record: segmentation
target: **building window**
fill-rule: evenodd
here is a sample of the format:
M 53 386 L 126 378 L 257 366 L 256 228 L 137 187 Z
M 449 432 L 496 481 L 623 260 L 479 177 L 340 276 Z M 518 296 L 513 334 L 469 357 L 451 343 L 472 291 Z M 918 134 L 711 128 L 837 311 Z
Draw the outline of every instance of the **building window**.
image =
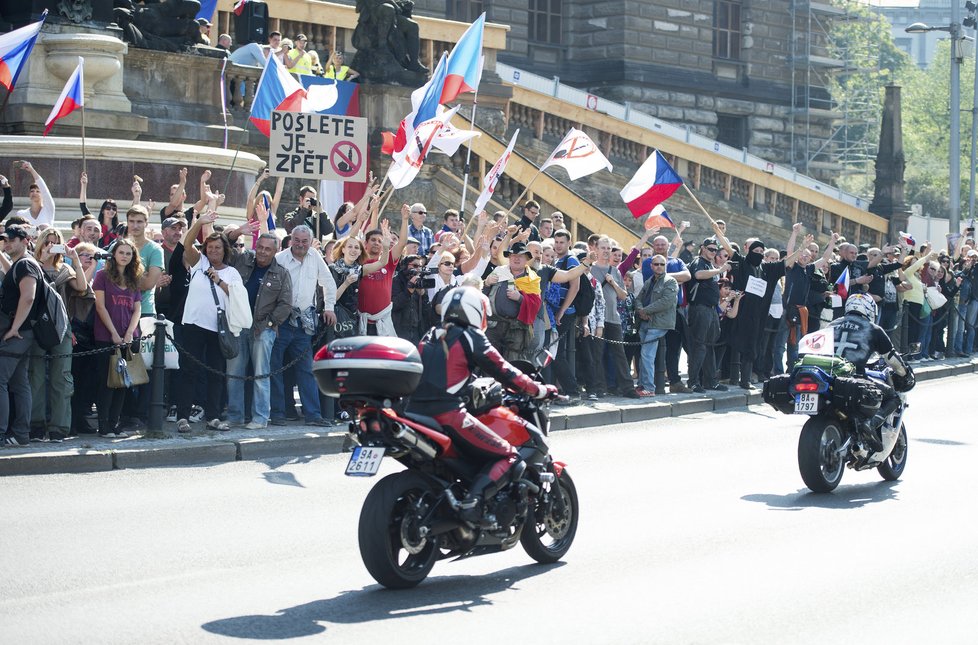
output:
M 715 4 L 714 29 L 714 56 L 721 59 L 734 60 L 740 60 L 742 31 L 741 24 L 741 0 L 717 0 Z
M 561 40 L 561 24 L 562 0 L 529 0 L 529 38 L 541 43 L 560 44 Z
M 447 15 L 448 19 L 464 22 L 473 22 L 484 12 L 484 4 L 483 0 L 448 0 L 447 4 L 448 8 Z
M 746 117 L 741 116 L 717 114 L 717 141 L 721 143 L 737 149 L 742 149 L 747 147 L 748 134 Z

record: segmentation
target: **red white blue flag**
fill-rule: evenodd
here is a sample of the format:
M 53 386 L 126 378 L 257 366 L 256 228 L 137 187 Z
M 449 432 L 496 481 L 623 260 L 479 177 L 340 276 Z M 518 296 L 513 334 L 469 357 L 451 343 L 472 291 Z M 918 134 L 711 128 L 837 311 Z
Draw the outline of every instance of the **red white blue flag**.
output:
M 850 282 L 849 266 L 846 266 L 835 283 L 836 287 L 836 293 L 841 297 L 844 302 L 848 297 Z
M 440 98 L 441 103 L 446 104 L 454 101 L 459 94 L 470 92 L 477 92 L 482 75 L 484 59 L 482 52 L 485 21 L 486 14 L 484 12 L 466 31 L 459 40 L 448 56 L 446 73 Z
M 66 116 L 75 110 L 84 107 L 84 89 L 83 70 L 84 58 L 78 57 L 78 65 L 68 80 L 45 123 L 44 135 L 48 134 L 56 121 Z
M 244 9 L 245 4 L 250 0 L 236 0 L 235 4 L 233 7 L 233 12 L 237 15 L 241 15 Z
M 23 69 L 35 43 L 40 30 L 47 15 L 47 10 L 45 10 L 40 21 L 33 23 L 0 36 L 0 82 L 8 91 L 12 91 L 20 74 Z
M 625 185 L 620 194 L 635 219 L 651 212 L 655 207 L 663 202 L 683 185 L 683 181 L 675 171 L 658 151 L 654 150 L 629 182 Z
M 270 136 L 270 122 L 272 112 L 277 110 L 295 112 L 303 111 L 303 101 L 306 97 L 307 92 L 295 77 L 290 74 L 274 54 L 270 53 L 264 69 L 258 83 L 250 114 L 250 120 L 260 132 L 266 136 Z

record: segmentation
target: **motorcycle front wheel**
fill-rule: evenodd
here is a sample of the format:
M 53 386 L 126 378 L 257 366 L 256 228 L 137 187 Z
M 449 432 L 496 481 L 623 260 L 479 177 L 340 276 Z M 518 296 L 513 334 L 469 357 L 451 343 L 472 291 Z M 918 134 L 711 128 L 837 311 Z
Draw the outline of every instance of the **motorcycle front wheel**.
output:
M 817 493 L 825 493 L 833 491 L 841 481 L 845 464 L 845 452 L 839 453 L 840 448 L 844 442 L 845 433 L 837 420 L 818 416 L 809 419 L 803 427 L 798 443 L 798 459 L 800 474 L 807 487 Z
M 537 497 L 536 505 L 531 509 L 520 537 L 521 544 L 528 555 L 539 563 L 548 564 L 559 561 L 569 550 L 576 534 L 579 516 L 579 505 L 576 487 L 566 468 L 551 486 L 551 500 L 544 506 L 541 497 Z
M 387 476 L 377 483 L 366 498 L 360 515 L 358 536 L 361 557 L 369 573 L 380 584 L 391 589 L 404 589 L 416 586 L 427 577 L 439 555 L 438 540 L 421 536 L 420 519 L 428 504 L 436 496 L 433 487 L 422 477 L 410 471 L 401 471 Z
M 907 435 L 905 425 L 901 424 L 900 432 L 896 442 L 888 457 L 876 468 L 884 480 L 889 481 L 894 481 L 900 478 L 906 466 L 908 443 Z

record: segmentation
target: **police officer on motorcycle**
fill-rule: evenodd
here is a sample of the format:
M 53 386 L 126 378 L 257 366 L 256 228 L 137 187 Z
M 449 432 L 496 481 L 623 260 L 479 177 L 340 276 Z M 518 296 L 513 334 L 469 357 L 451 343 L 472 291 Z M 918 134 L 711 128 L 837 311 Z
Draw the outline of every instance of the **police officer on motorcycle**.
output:
M 833 331 L 835 354 L 847 360 L 855 366 L 859 377 L 865 378 L 865 366 L 873 354 L 879 354 L 893 370 L 892 379 L 902 392 L 912 388 L 914 381 L 913 372 L 893 346 L 885 331 L 875 323 L 877 316 L 876 303 L 868 293 L 857 293 L 850 295 L 845 305 L 845 315 L 831 322 Z M 873 380 L 873 385 L 883 391 L 882 404 L 872 419 L 858 418 L 856 422 L 861 437 L 872 452 L 879 452 L 883 447 L 877 431 L 900 404 L 900 399 L 893 387 L 886 383 Z
M 483 502 L 511 481 L 518 479 L 525 467 L 514 447 L 465 410 L 464 404 L 469 385 L 477 368 L 512 389 L 521 391 L 537 399 L 554 398 L 557 393 L 556 386 L 539 384 L 506 361 L 487 339 L 485 332 L 490 311 L 488 300 L 476 286 L 459 286 L 448 292 L 443 301 L 440 326 L 433 327 L 419 344 L 423 370 L 421 382 L 410 399 L 407 411 L 432 417 L 447 431 L 465 456 L 483 464 L 460 508 L 460 517 L 467 522 L 492 524 L 495 518 L 483 517 Z

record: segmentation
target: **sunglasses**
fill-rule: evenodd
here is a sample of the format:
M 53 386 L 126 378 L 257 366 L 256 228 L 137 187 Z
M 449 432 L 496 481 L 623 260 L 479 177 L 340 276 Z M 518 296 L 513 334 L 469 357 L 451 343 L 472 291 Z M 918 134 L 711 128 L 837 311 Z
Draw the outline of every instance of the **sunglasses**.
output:
M 652 263 L 652 266 L 666 266 L 666 264 L 664 263 Z
M 426 215 L 427 213 L 427 211 L 422 211 L 418 210 L 420 211 L 412 211 L 413 214 L 419 214 Z
M 440 262 L 441 266 L 453 266 L 456 265 L 452 262 Z
M 716 253 L 718 250 L 717 248 L 713 247 L 704 247 L 704 251 L 705 250 L 712 253 Z
M 117 206 L 112 204 L 104 205 L 104 209 L 108 210 L 117 211 L 118 207 Z

